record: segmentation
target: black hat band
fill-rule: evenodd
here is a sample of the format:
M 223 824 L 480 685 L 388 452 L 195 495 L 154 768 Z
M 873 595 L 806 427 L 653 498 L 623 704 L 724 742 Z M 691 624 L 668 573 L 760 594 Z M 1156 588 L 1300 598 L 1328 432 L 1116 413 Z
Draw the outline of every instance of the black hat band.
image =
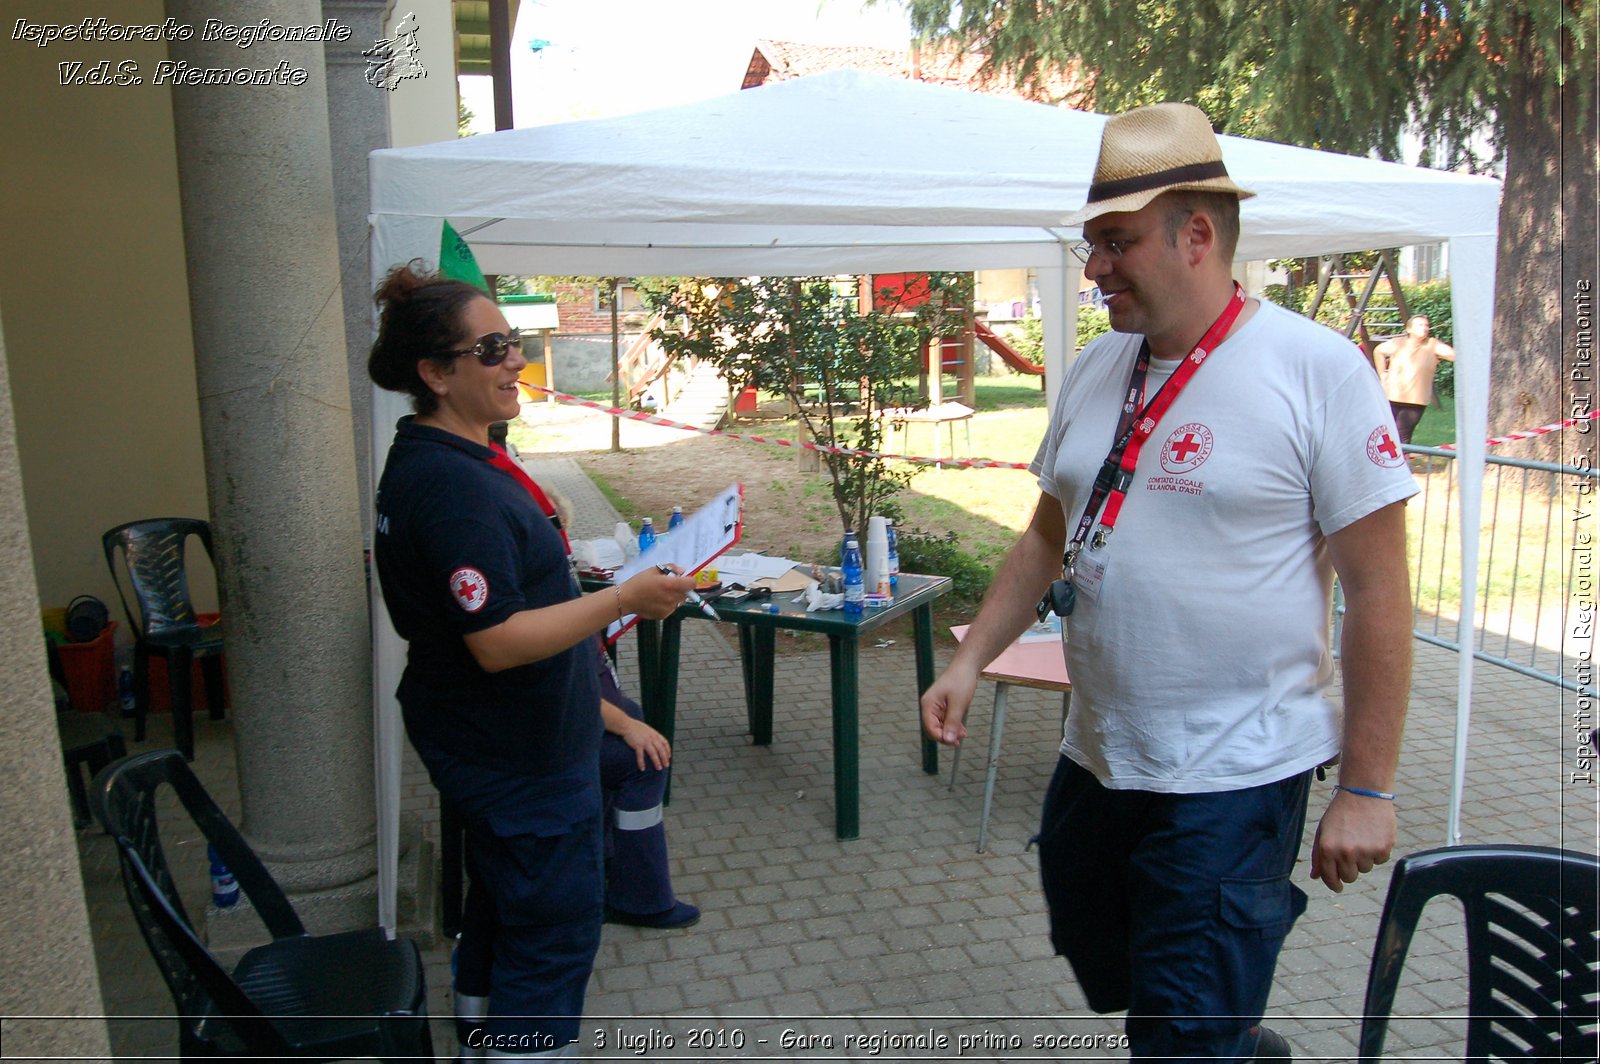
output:
M 1224 162 L 1220 161 L 1197 163 L 1118 180 L 1091 184 L 1086 203 L 1094 203 L 1159 188 L 1186 183 L 1219 178 L 1229 178 Z

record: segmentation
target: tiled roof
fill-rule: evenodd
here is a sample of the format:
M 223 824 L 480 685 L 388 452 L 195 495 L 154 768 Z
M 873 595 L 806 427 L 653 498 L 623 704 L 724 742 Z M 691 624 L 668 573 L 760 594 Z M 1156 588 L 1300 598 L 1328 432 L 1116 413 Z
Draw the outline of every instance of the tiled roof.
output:
M 1080 106 L 1087 106 L 1087 92 L 1074 71 L 1048 78 L 1039 92 L 1027 93 L 1003 76 L 985 76 L 981 70 L 985 57 L 979 53 L 962 52 L 947 46 L 925 45 L 900 49 L 816 44 L 760 38 L 748 66 L 742 88 L 751 88 L 762 84 L 843 69 L 965 88 L 991 94 Z

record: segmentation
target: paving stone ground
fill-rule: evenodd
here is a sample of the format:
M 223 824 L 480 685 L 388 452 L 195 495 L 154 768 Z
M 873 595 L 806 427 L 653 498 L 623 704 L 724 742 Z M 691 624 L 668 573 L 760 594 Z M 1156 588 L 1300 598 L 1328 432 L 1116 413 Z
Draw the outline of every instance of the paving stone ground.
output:
M 704 624 L 686 624 L 669 830 L 676 890 L 706 912 L 699 926 L 673 933 L 607 926 L 590 987 L 585 1024 L 585 1059 L 1117 1059 L 1121 1019 L 1090 1014 L 1065 962 L 1052 955 L 1030 838 L 1055 757 L 1059 696 L 1013 690 L 987 854 L 975 852 L 993 685 L 981 687 L 959 780 L 921 772 L 915 711 L 914 655 L 908 631 L 861 648 L 861 838 L 835 840 L 827 654 L 780 635 L 774 743 L 755 748 L 747 735 L 738 662 Z M 1570 783 L 1573 696 L 1500 668 L 1477 669 L 1462 840 L 1528 843 L 1596 851 L 1595 785 Z M 1304 855 L 1329 793 L 1315 788 L 1297 877 L 1312 898 L 1280 960 L 1267 1018 L 1305 1061 L 1353 1059 L 1368 963 L 1388 878 L 1386 866 L 1337 895 L 1310 881 Z M 130 1057 L 174 1053 L 173 1009 L 125 904 L 109 839 L 89 831 L 79 837 L 97 955 L 116 1053 Z M 1455 656 L 1419 642 L 1409 724 L 1399 780 L 1400 854 L 1444 844 L 1454 742 Z M 1441 902 L 1430 909 L 1411 952 L 1389 1040 L 1390 1052 L 1412 1059 L 1461 1059 L 1465 970 L 1458 912 Z M 231 726 L 201 718 L 196 769 L 232 814 L 238 813 Z M 436 1051 L 446 1060 L 453 1049 L 447 951 L 427 954 Z M 579 509 L 578 534 L 602 535 L 613 523 L 575 481 L 558 484 Z M 207 893 L 203 848 L 179 841 L 189 851 L 174 862 L 199 906 Z M 163 716 L 155 719 L 146 749 L 171 742 Z M 540 479 L 570 477 L 575 467 L 536 470 Z M 636 679 L 632 652 L 623 653 L 625 681 Z

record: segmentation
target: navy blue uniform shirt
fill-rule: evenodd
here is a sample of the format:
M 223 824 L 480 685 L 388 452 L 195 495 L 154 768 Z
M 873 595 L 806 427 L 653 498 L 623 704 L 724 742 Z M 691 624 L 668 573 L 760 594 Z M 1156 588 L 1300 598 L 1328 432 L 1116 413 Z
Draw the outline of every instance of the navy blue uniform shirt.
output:
M 547 796 L 565 807 L 564 819 L 598 809 L 599 693 L 591 639 L 547 659 L 492 674 L 480 668 L 462 637 L 498 625 L 520 611 L 558 604 L 578 596 L 562 538 L 520 483 L 490 463 L 491 449 L 407 418 L 400 420 L 376 496 L 375 563 L 388 610 L 398 634 L 409 642 L 408 661 L 398 691 L 408 735 L 432 772 L 445 758 L 501 773 L 538 777 L 533 797 Z

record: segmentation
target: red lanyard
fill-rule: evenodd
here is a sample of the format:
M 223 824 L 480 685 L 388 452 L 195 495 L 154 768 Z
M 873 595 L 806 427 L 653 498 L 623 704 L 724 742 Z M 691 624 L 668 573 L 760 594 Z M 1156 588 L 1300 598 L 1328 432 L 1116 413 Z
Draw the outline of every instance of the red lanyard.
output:
M 517 461 L 509 457 L 501 444 L 491 442 L 489 446 L 494 453 L 489 461 L 491 465 L 511 475 L 530 495 L 561 536 L 570 563 L 572 555 L 569 539 L 561 518 L 553 503 L 546 494 Z M 597 634 L 594 638 L 596 642 L 596 656 L 611 672 L 614 682 L 616 674 L 609 657 L 604 651 L 603 635 Z M 574 572 L 573 583 L 575 592 L 581 591 Z
M 539 486 L 526 472 L 519 463 L 514 460 L 497 444 L 490 444 L 494 453 L 489 463 L 512 476 L 530 495 L 540 509 L 551 522 L 560 535 L 569 557 L 572 552 L 568 535 L 552 502 Z
M 1246 296 L 1236 282 L 1232 298 L 1195 347 L 1141 411 L 1135 412 L 1142 397 L 1150 361 L 1148 339 L 1142 344 L 1132 373 L 1115 441 L 1095 481 L 1087 504 L 1064 556 L 1063 567 L 1070 575 L 1071 568 L 1103 503 L 1104 509 L 1092 542 L 1092 548 L 1100 548 L 1114 529 L 1143 446 L 1161 419 L 1216 346 L 1224 338 L 1244 307 Z

